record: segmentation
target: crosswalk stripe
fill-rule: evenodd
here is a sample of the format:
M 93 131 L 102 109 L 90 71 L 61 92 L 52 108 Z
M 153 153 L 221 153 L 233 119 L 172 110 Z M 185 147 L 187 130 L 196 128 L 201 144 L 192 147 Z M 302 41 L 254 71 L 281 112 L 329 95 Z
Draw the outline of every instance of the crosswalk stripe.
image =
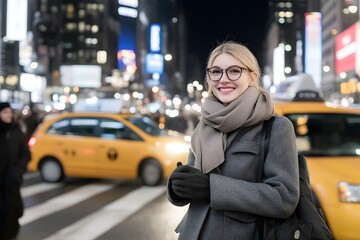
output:
M 95 195 L 108 190 L 114 187 L 116 185 L 107 183 L 102 185 L 101 183 L 95 184 L 89 184 L 55 198 L 53 198 L 41 204 L 28 208 L 24 209 L 24 216 L 18 220 L 22 226 L 23 225 L 27 224 L 40 218 L 53 213 L 59 211 L 76 204 L 82 201 Z
M 76 240 L 91 240 L 95 239 L 109 230 L 116 225 L 120 223 L 140 209 L 146 204 L 153 200 L 165 192 L 164 186 L 152 187 L 147 187 L 143 186 L 129 193 L 123 197 L 84 218 L 48 237 L 44 240 L 63 240 L 67 239 Z
M 38 194 L 44 192 L 63 186 L 63 184 L 57 183 L 38 183 L 40 184 L 35 184 L 30 186 L 22 187 L 21 190 L 21 194 L 23 198 L 28 197 L 32 195 Z
M 38 178 L 40 176 L 39 172 L 28 172 L 24 174 L 23 179 L 26 180 L 32 179 L 34 178 Z

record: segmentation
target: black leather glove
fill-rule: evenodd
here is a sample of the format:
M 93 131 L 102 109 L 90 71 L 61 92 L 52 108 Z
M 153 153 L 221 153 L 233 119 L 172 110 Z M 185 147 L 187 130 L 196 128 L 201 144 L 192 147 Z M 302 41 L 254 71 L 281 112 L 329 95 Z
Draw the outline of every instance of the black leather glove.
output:
M 173 192 L 179 197 L 187 199 L 196 199 L 209 198 L 210 194 L 209 177 L 205 174 L 199 170 L 190 166 L 186 165 L 180 165 L 180 167 L 178 163 L 178 166 L 169 177 L 171 184 Z

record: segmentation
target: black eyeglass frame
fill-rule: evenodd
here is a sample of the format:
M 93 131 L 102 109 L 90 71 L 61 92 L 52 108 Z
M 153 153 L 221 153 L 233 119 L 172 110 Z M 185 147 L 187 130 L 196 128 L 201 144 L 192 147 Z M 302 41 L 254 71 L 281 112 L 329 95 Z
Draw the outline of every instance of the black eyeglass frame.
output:
M 242 74 L 242 73 L 244 70 L 248 70 L 248 68 L 237 66 L 239 65 L 232 65 L 225 69 L 223 69 L 219 67 L 211 67 L 206 69 L 207 74 L 210 80 L 215 82 L 219 81 L 222 77 L 225 70 L 225 73 L 229 80 L 234 81 L 235 81 L 241 78 Z M 233 67 L 240 69 L 240 73 L 239 77 L 235 79 L 231 79 L 229 76 L 227 71 L 232 68 L 235 68 Z M 210 70 L 212 69 L 216 69 L 221 70 L 221 74 L 218 80 L 213 80 L 210 76 Z

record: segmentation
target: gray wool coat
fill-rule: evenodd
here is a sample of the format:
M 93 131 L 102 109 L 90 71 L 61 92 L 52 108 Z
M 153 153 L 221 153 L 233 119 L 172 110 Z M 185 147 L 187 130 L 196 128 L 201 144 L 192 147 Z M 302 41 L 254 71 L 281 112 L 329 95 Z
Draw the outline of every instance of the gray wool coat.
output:
M 210 187 L 210 200 L 197 200 L 190 203 L 189 208 L 176 230 L 179 234 L 179 239 L 190 240 L 204 239 L 209 240 L 229 240 L 236 239 L 247 240 L 258 239 L 257 223 L 261 216 L 280 218 L 286 218 L 295 210 L 299 197 L 299 188 L 296 140 L 292 123 L 285 117 L 276 117 L 272 129 L 268 152 L 264 166 L 265 179 L 263 183 L 257 182 L 260 136 L 262 123 L 250 127 L 242 128 L 229 134 L 227 141 L 228 146 L 239 130 L 240 138 L 225 151 L 225 162 L 209 173 Z M 170 183 L 168 181 L 167 192 L 169 201 L 176 206 L 184 206 L 189 204 L 186 200 L 177 201 L 173 194 Z M 194 166 L 195 158 L 191 151 L 187 161 L 188 165 Z

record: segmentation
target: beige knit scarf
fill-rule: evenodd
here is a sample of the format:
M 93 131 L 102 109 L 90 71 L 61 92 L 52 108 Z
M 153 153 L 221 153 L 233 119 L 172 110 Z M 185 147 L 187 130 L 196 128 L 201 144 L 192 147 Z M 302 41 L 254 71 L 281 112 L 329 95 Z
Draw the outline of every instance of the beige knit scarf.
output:
M 191 148 L 195 156 L 195 167 L 207 173 L 217 167 L 224 162 L 224 153 L 226 146 L 226 134 L 241 127 L 246 127 L 254 125 L 261 121 L 268 119 L 274 114 L 274 110 L 273 103 L 270 96 L 267 92 L 260 92 L 254 87 L 249 87 L 241 96 L 227 105 L 222 104 L 213 94 L 206 98 L 202 106 L 202 117 L 199 123 L 193 133 L 191 141 Z

